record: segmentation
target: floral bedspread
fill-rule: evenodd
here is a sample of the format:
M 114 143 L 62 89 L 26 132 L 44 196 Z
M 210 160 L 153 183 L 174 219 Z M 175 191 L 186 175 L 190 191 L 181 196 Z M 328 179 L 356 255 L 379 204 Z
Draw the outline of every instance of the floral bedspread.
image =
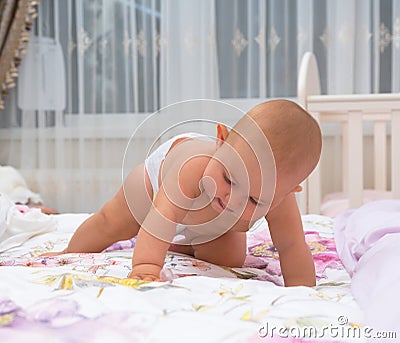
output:
M 332 220 L 327 217 L 310 215 L 302 217 L 307 241 L 313 253 L 318 279 L 316 287 L 281 287 L 282 281 L 277 254 L 271 242 L 266 224 L 262 223 L 248 234 L 248 255 L 244 268 L 225 268 L 176 253 L 168 253 L 164 269 L 168 281 L 158 283 L 139 281 L 126 278 L 129 273 L 134 240 L 116 243 L 104 252 L 97 254 L 70 254 L 47 258 L 37 257 L 43 252 L 64 248 L 75 229 L 88 215 L 57 215 L 58 230 L 34 237 L 22 246 L 0 254 L 0 342 L 191 342 L 356 342 L 363 342 L 362 329 L 363 315 L 351 294 L 349 277 L 337 255 L 332 232 Z

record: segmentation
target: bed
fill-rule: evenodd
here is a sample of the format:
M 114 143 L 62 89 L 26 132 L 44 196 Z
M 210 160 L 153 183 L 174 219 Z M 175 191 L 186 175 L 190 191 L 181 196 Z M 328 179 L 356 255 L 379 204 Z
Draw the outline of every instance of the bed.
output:
M 376 341 L 382 337 L 393 343 L 400 337 L 393 320 L 400 317 L 400 306 L 396 288 L 400 279 L 395 267 L 400 261 L 394 260 L 400 229 L 400 205 L 391 200 L 361 206 L 363 186 L 359 183 L 360 172 L 352 170 L 348 164 L 347 183 L 351 207 L 358 208 L 334 219 L 320 214 L 322 173 L 319 166 L 306 182 L 299 200 L 304 214 L 302 218 L 306 239 L 312 252 L 316 269 L 317 283 L 315 287 L 283 287 L 278 257 L 269 235 L 266 221 L 260 221 L 248 234 L 248 254 L 243 268 L 224 268 L 182 254 L 168 253 L 163 273 L 165 282 L 153 283 L 128 279 L 135 240 L 118 242 L 99 254 L 68 254 L 55 257 L 39 257 L 43 252 L 62 250 L 79 225 L 89 214 L 45 215 L 38 210 L 19 207 L 8 202 L 0 208 L 0 234 L 11 225 L 14 239 L 6 240 L 0 248 L 0 342 L 135 342 L 357 342 Z M 318 98 L 319 82 L 315 61 L 309 53 L 303 62 L 299 78 L 299 100 L 321 122 L 326 118 L 322 107 L 313 107 L 312 103 L 324 104 L 324 98 Z M 398 97 L 384 102 L 385 120 L 392 119 L 392 131 L 399 123 Z M 363 140 L 349 135 L 347 156 L 358 155 L 362 150 Z M 357 110 L 354 122 L 350 119 L 346 133 L 359 130 L 363 115 Z M 399 181 L 392 175 L 390 197 L 398 195 Z M 392 152 L 392 171 L 398 173 L 398 156 Z M 381 259 L 375 258 L 376 254 L 387 257 L 391 262 L 383 267 Z M 343 109 L 348 107 L 346 103 L 339 115 L 342 121 L 351 117 Z M 395 145 L 399 138 L 395 134 L 390 137 Z M 389 116 L 386 105 L 390 101 L 391 107 Z M 362 217 L 371 226 L 363 225 Z M 380 124 L 380 136 L 385 132 Z M 371 293 L 376 300 L 371 302 Z M 368 300 L 373 306 L 368 309 Z
M 24 226 L 40 221 L 49 227 L 49 231 L 26 240 L 20 245 L 2 252 L 0 258 L 0 342 L 31 342 L 42 341 L 51 337 L 51 342 L 103 342 L 112 340 L 119 342 L 243 342 L 274 341 L 289 337 L 294 341 L 308 342 L 307 332 L 311 341 L 355 341 L 344 337 L 339 340 L 334 333 L 321 335 L 325 327 L 341 329 L 356 328 L 362 330 L 363 314 L 351 294 L 350 279 L 336 253 L 332 229 L 333 219 L 317 215 L 306 215 L 303 219 L 307 240 L 313 252 L 319 284 L 314 288 L 304 287 L 284 288 L 276 252 L 271 243 L 266 223 L 262 221 L 248 234 L 248 255 L 244 268 L 224 268 L 183 255 L 168 253 L 164 270 L 166 281 L 161 283 L 150 283 L 128 279 L 134 240 L 118 242 L 100 254 L 72 254 L 44 258 L 38 256 L 44 252 L 63 248 L 80 222 L 87 218 L 88 214 L 42 215 L 35 209 L 19 215 L 19 223 L 33 210 L 35 217 L 25 219 Z
M 400 156 L 399 152 L 400 140 L 400 93 L 349 95 L 321 95 L 318 65 L 313 52 L 307 52 L 302 59 L 298 79 L 298 101 L 320 124 L 326 144 L 327 129 L 333 129 L 329 125 L 338 124 L 330 149 L 324 143 L 321 159 L 317 167 L 303 185 L 304 190 L 299 199 L 300 206 L 305 213 L 319 213 L 335 217 L 334 224 L 335 244 L 340 259 L 351 276 L 351 291 L 364 313 L 365 324 L 371 327 L 395 331 L 399 329 L 400 303 L 397 287 L 400 281 L 399 265 L 400 257 L 397 251 L 400 241 Z M 324 194 L 323 187 L 335 176 L 331 169 L 340 170 L 339 192 Z M 397 331 L 397 338 L 385 336 L 384 341 L 397 341 L 399 336 Z M 330 173 L 323 169 L 325 163 L 331 168 Z M 377 341 L 376 337 L 370 341 Z
M 312 114 L 319 123 L 325 136 L 332 125 L 340 125 L 334 134 L 333 147 L 328 151 L 327 144 L 324 144 L 321 161 L 315 170 L 303 185 L 304 191 L 301 197 L 301 204 L 303 213 L 320 213 L 334 216 L 351 208 L 356 208 L 369 201 L 383 199 L 400 198 L 400 157 L 398 149 L 400 145 L 400 93 L 349 95 L 321 95 L 318 65 L 313 52 L 308 52 L 302 57 L 298 78 L 298 101 L 306 110 Z M 323 187 L 334 175 L 326 172 L 327 167 L 338 170 L 341 178 L 339 187 L 334 194 L 324 194 Z M 327 166 L 323 172 L 323 164 L 329 160 L 334 162 Z M 369 136 L 372 142 L 367 146 Z M 371 180 L 368 186 L 368 176 Z M 329 212 L 328 207 L 334 207 Z

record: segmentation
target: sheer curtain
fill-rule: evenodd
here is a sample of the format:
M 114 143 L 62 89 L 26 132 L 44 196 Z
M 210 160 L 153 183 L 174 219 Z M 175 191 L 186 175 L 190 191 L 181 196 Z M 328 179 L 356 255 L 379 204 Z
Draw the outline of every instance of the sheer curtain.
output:
M 271 97 L 295 97 L 298 67 L 305 51 L 314 51 L 319 63 L 323 93 L 400 92 L 400 4 L 398 0 L 201 0 L 67 0 L 41 0 L 38 18 L 32 32 L 31 42 L 21 68 L 17 88 L 6 101 L 6 110 L 0 113 L 0 165 L 9 164 L 19 169 L 33 189 L 41 194 L 47 204 L 61 211 L 95 211 L 119 188 L 122 176 L 121 166 L 125 148 L 131 134 L 144 117 L 161 107 L 181 100 L 204 98 L 228 100 L 244 99 L 243 109 L 249 108 L 246 101 L 258 102 Z M 153 133 L 149 132 L 135 142 L 139 151 L 145 139 L 151 139 Z
M 344 93 L 400 92 L 400 2 L 395 0 L 337 0 L 333 1 L 321 0 L 278 0 L 262 1 L 216 0 L 217 39 L 220 85 L 220 93 L 222 97 L 257 97 L 296 96 L 297 70 L 304 52 L 313 51 L 317 58 L 320 70 L 323 93 L 335 94 Z
M 216 15 L 215 0 L 188 0 L 184 1 L 176 0 L 161 1 L 161 11 L 162 15 L 161 34 L 164 44 L 161 53 L 161 97 L 163 106 L 179 101 L 198 98 L 207 98 L 218 99 L 220 92 L 219 88 L 216 34 Z
M 30 187 L 41 194 L 46 204 L 60 211 L 95 211 L 119 189 L 122 177 L 122 162 L 127 141 L 135 128 L 147 114 L 159 108 L 159 64 L 160 48 L 159 44 L 160 6 L 159 0 L 138 1 L 118 0 L 41 0 L 39 8 L 38 18 L 32 31 L 27 53 L 20 68 L 19 88 L 7 100 L 7 110 L 0 115 L 1 138 L 0 164 L 12 165 L 20 170 Z

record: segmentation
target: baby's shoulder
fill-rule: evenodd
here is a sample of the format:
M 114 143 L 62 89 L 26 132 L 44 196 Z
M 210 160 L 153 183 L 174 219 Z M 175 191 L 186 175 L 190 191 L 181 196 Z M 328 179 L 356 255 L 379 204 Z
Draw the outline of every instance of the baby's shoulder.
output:
M 189 139 L 179 143 L 170 150 L 164 160 L 161 170 L 162 180 L 166 181 L 165 176 L 169 179 L 172 177 L 174 181 L 179 181 L 180 187 L 187 189 L 190 194 L 190 189 L 198 189 L 199 182 L 203 175 L 205 169 L 215 151 L 215 143 L 200 141 L 193 139 Z
M 190 157 L 186 160 L 179 166 L 180 168 L 180 174 L 182 177 L 187 176 L 192 179 L 195 180 L 199 180 L 203 175 L 204 171 L 206 168 L 209 162 L 211 157 L 209 155 L 205 154 L 199 155 L 201 154 L 197 154 Z
M 187 168 L 201 167 L 205 167 L 215 152 L 215 143 L 211 142 L 194 139 L 186 139 L 181 141 L 170 150 L 165 158 L 165 162 L 172 165 L 177 166 L 180 168 L 186 167 Z

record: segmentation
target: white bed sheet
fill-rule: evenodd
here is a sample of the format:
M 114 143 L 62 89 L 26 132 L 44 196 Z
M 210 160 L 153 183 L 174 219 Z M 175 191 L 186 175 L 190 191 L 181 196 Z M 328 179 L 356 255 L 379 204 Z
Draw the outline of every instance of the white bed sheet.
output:
M 266 226 L 262 225 L 248 234 L 248 244 L 249 254 L 244 268 L 224 268 L 183 255 L 170 252 L 166 259 L 166 270 L 171 280 L 160 283 L 151 283 L 126 279 L 129 273 L 134 240 L 115 244 L 102 254 L 71 254 L 50 258 L 38 258 L 42 252 L 64 248 L 75 229 L 89 215 L 85 214 L 66 214 L 54 216 L 57 222 L 57 230 L 32 238 L 19 247 L 0 254 L 0 342 L 212 342 L 275 342 L 280 340 L 295 342 L 363 342 L 363 314 L 351 294 L 350 279 L 336 253 L 332 228 L 332 219 L 321 216 L 304 216 L 303 221 L 307 240 L 313 252 L 319 282 L 316 287 L 281 287 L 282 281 L 276 252 L 271 243 Z M 350 336 L 343 331 L 355 328 L 361 332 L 360 338 Z M 314 328 L 312 333 L 304 328 Z

